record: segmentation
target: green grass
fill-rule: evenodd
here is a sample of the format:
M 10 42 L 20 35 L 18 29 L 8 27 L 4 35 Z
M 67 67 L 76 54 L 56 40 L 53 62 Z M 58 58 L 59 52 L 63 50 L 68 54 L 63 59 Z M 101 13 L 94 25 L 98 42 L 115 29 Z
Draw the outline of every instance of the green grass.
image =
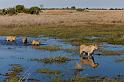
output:
M 41 50 L 46 50 L 53 51 L 57 51 L 61 49 L 57 46 L 51 45 L 49 46 L 33 46 L 33 48 Z
M 3 76 L 13 77 L 17 76 L 19 73 L 23 71 L 23 67 L 21 65 L 17 64 L 11 64 L 10 66 L 12 67 L 8 70 L 10 71 L 4 74 L 6 75 Z
M 36 61 L 46 63 L 63 63 L 67 61 L 70 61 L 71 59 L 66 57 L 58 56 L 56 57 L 51 57 L 40 59 L 41 58 L 37 59 L 31 59 L 32 61 Z
M 37 69 L 36 72 L 39 73 L 52 74 L 56 75 L 62 73 L 58 70 L 53 70 L 49 69 L 45 68 L 47 69 Z
M 19 35 L 26 36 L 24 35 L 28 36 L 26 35 L 33 36 L 37 36 L 42 35 L 54 37 L 65 39 L 67 41 L 69 41 L 73 43 L 78 45 L 84 43 L 101 42 L 106 42 L 114 44 L 124 44 L 124 37 L 123 39 L 124 31 L 124 25 L 117 25 L 101 24 L 93 24 L 87 23 L 87 25 L 77 26 L 62 26 L 56 25 L 52 26 L 48 25 L 44 26 L 40 25 L 30 25 L 32 26 L 28 25 L 27 26 L 23 25 L 13 25 L 5 26 L 5 25 L 1 27 L 0 25 L 0 29 L 1 29 L 0 35 Z M 93 37 L 91 36 L 100 37 L 96 39 L 91 40 L 93 39 L 87 39 L 84 37 L 90 37 L 88 36 Z
M 77 49 L 67 48 L 60 48 L 59 46 L 53 45 L 49 45 L 47 46 L 34 46 L 32 47 L 39 50 L 43 50 L 54 51 L 62 50 L 68 52 L 77 52 L 78 50 Z
M 19 79 L 21 78 L 17 77 L 10 77 L 12 78 L 8 78 L 2 82 L 19 82 Z
M 22 71 L 23 71 L 23 67 L 21 65 L 17 64 L 10 64 L 12 65 L 9 65 L 13 67 L 9 70 L 12 71 L 19 73 Z
M 50 82 L 123 82 L 123 80 L 118 80 L 112 79 L 105 77 L 107 78 L 103 77 L 105 78 L 93 78 L 87 77 L 83 78 L 79 77 L 74 77 L 68 80 L 64 80 L 60 78 L 55 78 Z
M 18 82 L 20 78 L 18 75 L 19 75 L 19 73 L 23 71 L 23 67 L 21 65 L 17 64 L 13 64 L 9 65 L 12 67 L 9 69 L 9 72 L 4 74 L 4 76 L 7 76 L 7 78 L 3 81 L 8 82 Z

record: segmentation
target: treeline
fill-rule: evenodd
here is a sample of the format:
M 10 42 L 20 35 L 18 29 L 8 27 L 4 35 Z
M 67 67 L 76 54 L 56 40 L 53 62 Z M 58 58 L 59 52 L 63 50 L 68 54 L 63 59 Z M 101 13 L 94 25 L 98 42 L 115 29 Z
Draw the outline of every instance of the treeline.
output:
M 30 14 L 34 14 L 38 15 L 41 11 L 41 8 L 40 8 L 36 6 L 29 8 L 25 8 L 25 6 L 23 5 L 16 5 L 15 7 L 11 8 L 9 8 L 1 9 L 0 12 L 1 15 L 15 15 L 19 13 L 25 13 Z
M 74 10 L 82 12 L 81 11 L 95 10 L 124 10 L 124 8 L 108 8 L 110 9 L 104 8 L 76 8 L 75 6 L 63 8 L 42 8 L 35 6 L 28 8 L 27 8 L 23 5 L 17 5 L 14 7 L 10 8 L 0 9 L 0 15 L 15 15 L 19 13 L 33 14 L 39 15 L 42 10 Z
M 43 8 L 46 10 L 75 10 L 79 11 L 90 10 L 124 10 L 124 8 L 78 8 L 75 6 L 71 6 L 73 7 L 60 8 Z

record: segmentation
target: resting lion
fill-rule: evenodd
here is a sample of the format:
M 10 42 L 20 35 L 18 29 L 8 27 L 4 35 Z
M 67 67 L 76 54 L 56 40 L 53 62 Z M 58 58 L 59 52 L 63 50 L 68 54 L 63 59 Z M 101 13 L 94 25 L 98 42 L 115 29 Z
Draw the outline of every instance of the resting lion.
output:
M 31 44 L 34 45 L 38 45 L 36 46 L 40 45 L 40 41 L 36 40 L 33 40 Z
M 10 41 L 11 42 L 16 40 L 16 36 L 7 36 L 6 39 L 6 41 Z

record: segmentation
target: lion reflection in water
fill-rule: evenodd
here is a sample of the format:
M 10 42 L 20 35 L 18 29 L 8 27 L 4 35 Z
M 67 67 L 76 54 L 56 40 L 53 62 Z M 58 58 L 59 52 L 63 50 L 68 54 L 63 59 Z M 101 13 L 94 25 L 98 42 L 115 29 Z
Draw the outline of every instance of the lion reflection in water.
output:
M 83 70 L 82 65 L 88 65 L 92 67 L 93 68 L 97 68 L 99 64 L 97 63 L 95 63 L 93 55 L 92 57 L 80 57 L 80 62 L 76 64 L 75 69 L 76 69 L 75 74 L 77 76 L 81 75 L 80 74 L 80 70 L 81 72 Z
M 96 63 L 95 63 L 93 55 L 92 57 L 80 57 L 80 62 L 76 64 L 76 69 L 81 69 L 81 65 L 88 65 L 92 67 L 93 68 L 95 68 L 100 64 Z
M 92 68 L 96 68 L 98 65 L 98 63 L 95 63 L 93 55 L 92 58 L 82 58 L 81 56 L 80 61 L 80 65 L 88 65 L 92 67 Z

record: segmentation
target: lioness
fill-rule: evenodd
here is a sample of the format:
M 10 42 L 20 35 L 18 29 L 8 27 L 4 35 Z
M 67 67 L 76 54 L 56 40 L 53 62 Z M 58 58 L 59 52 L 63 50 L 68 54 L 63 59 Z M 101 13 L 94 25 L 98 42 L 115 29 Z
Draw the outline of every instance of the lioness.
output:
M 34 45 L 38 45 L 36 46 L 40 45 L 40 41 L 36 40 L 33 40 L 31 44 Z
M 6 39 L 6 41 L 10 41 L 11 42 L 16 40 L 16 36 L 7 36 Z
M 80 54 L 82 54 L 87 53 L 89 57 L 90 56 L 91 56 L 94 51 L 94 50 L 98 49 L 98 47 L 95 43 L 94 45 L 81 45 L 80 48 Z

